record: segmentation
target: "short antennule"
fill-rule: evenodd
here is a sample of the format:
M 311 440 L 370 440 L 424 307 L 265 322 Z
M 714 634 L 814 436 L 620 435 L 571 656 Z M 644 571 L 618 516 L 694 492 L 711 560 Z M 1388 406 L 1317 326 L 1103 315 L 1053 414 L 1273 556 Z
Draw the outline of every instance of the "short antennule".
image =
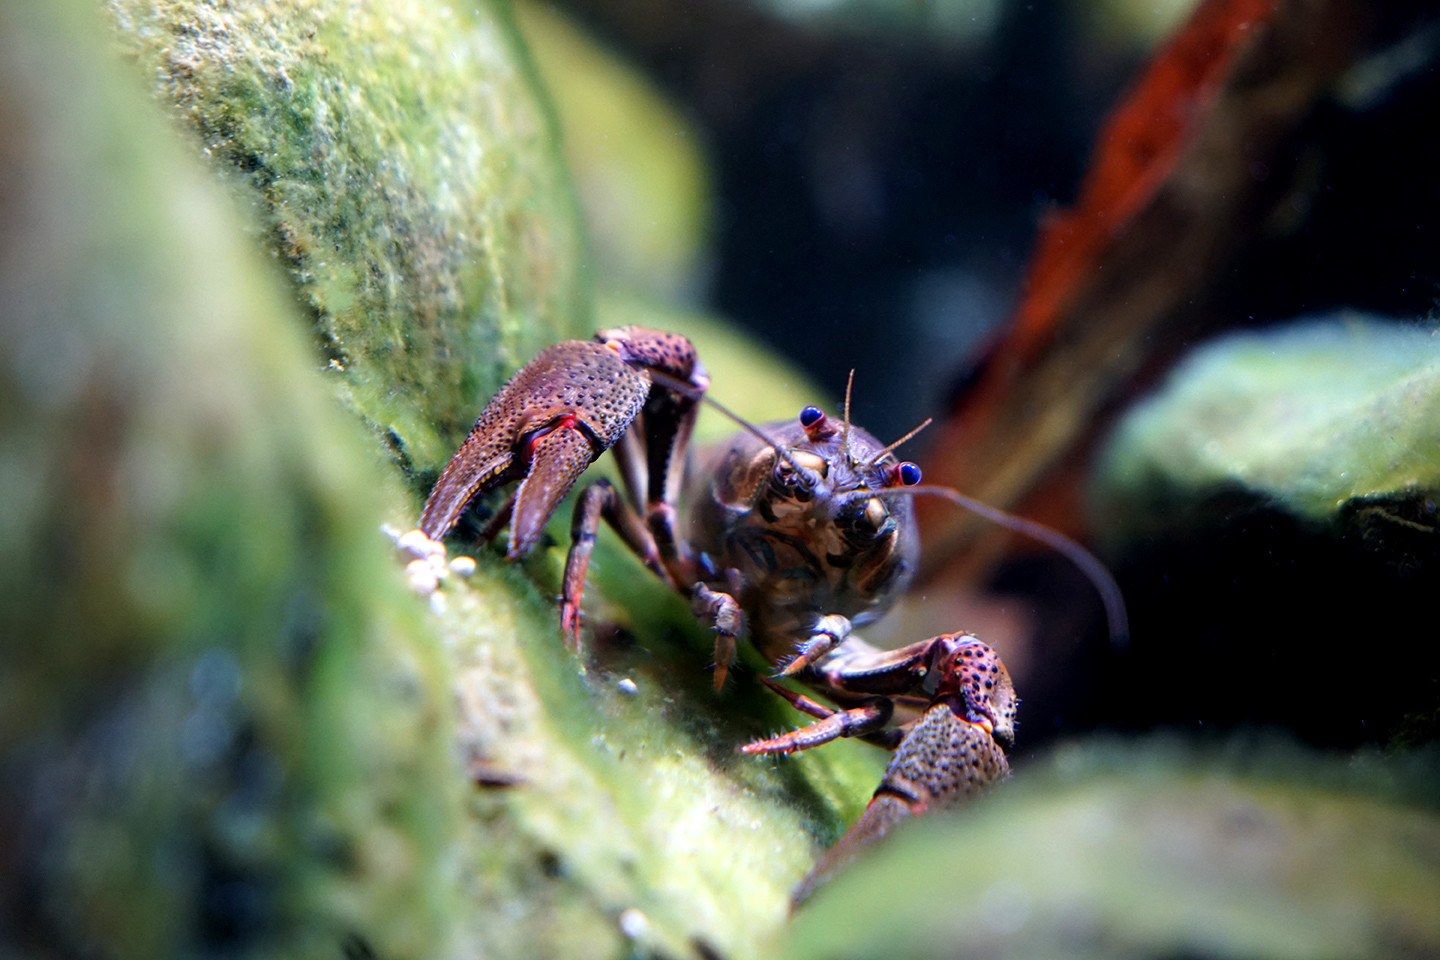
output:
M 870 466 L 878 465 L 883 458 L 917 435 L 926 428 L 933 423 L 933 417 L 927 417 L 924 421 L 890 444 L 876 454 L 869 462 Z
M 1106 566 L 1086 548 L 1052 528 L 991 506 L 948 487 L 929 485 L 906 486 L 902 485 L 879 490 L 859 490 L 844 495 L 841 501 L 900 495 L 928 495 L 942 497 L 1002 527 L 1022 534 L 1047 545 L 1074 563 L 1096 588 L 1105 609 L 1112 647 L 1119 649 L 1127 646 L 1129 641 L 1128 616 L 1122 592 Z

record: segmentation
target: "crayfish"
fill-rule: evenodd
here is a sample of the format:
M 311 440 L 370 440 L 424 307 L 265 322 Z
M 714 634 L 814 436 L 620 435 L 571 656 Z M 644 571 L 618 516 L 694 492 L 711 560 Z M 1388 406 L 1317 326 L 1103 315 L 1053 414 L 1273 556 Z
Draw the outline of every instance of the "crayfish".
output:
M 723 687 L 740 638 L 747 637 L 776 673 L 762 682 L 816 722 L 784 734 L 743 745 L 746 754 L 787 753 L 854 736 L 893 750 L 895 755 L 866 811 L 797 891 L 796 902 L 854 852 L 902 819 L 977 792 L 1007 775 L 1017 699 L 1007 671 L 993 649 L 967 633 L 945 634 L 888 652 L 868 645 L 852 631 L 881 617 L 912 580 L 920 547 L 911 494 L 937 492 L 1056 545 L 1102 579 L 1114 627 L 1118 594 L 1098 561 L 1059 534 L 979 505 L 946 488 L 922 487 L 919 466 L 898 460 L 893 451 L 921 428 L 886 446 L 849 421 L 849 391 L 841 424 L 809 405 L 794 420 L 757 427 L 729 414 L 744 428 L 690 475 L 681 513 L 691 434 L 710 382 L 691 342 L 682 336 L 632 326 L 601 331 L 590 341 L 562 341 L 539 354 L 496 393 L 437 481 L 421 514 L 420 529 L 431 541 L 443 538 L 477 496 L 514 481 L 519 485 L 489 521 L 481 537 L 493 538 L 509 523 L 508 558 L 519 558 L 537 543 L 548 520 L 586 468 L 608 448 L 616 456 L 625 494 L 604 478 L 584 487 L 576 502 L 558 615 L 566 643 L 578 651 L 585 576 L 600 523 L 604 521 L 659 579 L 691 600 L 692 610 L 715 634 L 713 685 Z M 788 677 L 826 698 L 832 708 L 779 684 Z

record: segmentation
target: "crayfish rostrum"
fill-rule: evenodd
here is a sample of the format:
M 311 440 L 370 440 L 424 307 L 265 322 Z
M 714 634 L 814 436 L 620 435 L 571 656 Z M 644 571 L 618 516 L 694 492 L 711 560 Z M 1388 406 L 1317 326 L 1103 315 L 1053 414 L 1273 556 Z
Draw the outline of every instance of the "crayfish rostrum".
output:
M 740 637 L 747 637 L 776 673 L 762 682 L 817 721 L 792 732 L 741 746 L 746 753 L 787 753 L 854 736 L 896 751 L 865 814 L 802 886 L 797 897 L 857 847 L 881 835 L 897 820 L 971 794 L 1006 776 L 1017 701 L 1009 676 L 993 649 L 966 633 L 945 634 L 888 652 L 868 645 L 851 631 L 882 616 L 911 581 L 920 544 L 910 494 L 942 489 L 921 487 L 920 469 L 892 452 L 906 438 L 886 446 L 848 420 L 837 424 L 817 407 L 805 407 L 795 420 L 744 429 L 712 452 L 701 469 L 691 470 L 681 512 L 690 437 L 709 381 L 691 343 L 682 336 L 635 327 L 602 330 L 590 341 L 566 341 L 546 349 L 499 390 L 440 476 L 425 505 L 419 528 L 432 540 L 443 538 L 478 495 L 513 481 L 519 484 L 482 534 L 492 538 L 509 522 L 508 557 L 517 558 L 535 546 L 547 521 L 585 469 L 608 448 L 615 453 L 625 493 L 603 478 L 585 488 L 576 501 L 560 606 L 561 629 L 573 650 L 580 644 L 580 607 L 586 572 L 600 522 L 604 520 L 659 579 L 690 598 L 693 611 L 715 634 L 714 685 L 723 686 Z M 802 684 L 835 705 L 827 706 L 779 684 L 783 677 Z

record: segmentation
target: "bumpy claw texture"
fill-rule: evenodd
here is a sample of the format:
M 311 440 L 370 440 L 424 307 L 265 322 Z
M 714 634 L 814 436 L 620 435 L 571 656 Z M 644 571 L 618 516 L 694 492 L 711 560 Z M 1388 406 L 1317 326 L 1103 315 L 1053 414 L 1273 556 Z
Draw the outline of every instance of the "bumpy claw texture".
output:
M 897 750 L 877 791 L 877 795 L 894 795 L 907 804 L 915 814 L 938 805 L 942 806 L 972 795 L 1003 778 L 1009 771 L 1004 752 L 984 727 L 957 717 L 946 703 L 933 705 L 908 733 Z M 863 816 L 855 827 L 863 827 L 866 821 Z
M 696 365 L 695 348 L 685 336 L 631 325 L 598 331 L 593 340 L 615 351 L 627 361 L 643 367 L 664 370 L 681 379 L 688 379 Z
M 548 520 L 583 472 L 605 447 L 597 448 L 584 432 L 567 424 L 535 438 L 530 445 L 530 470 L 516 491 L 507 556 L 513 560 L 526 553 L 539 539 Z
M 862 816 L 818 862 L 792 894 L 792 908 L 807 899 L 815 889 L 844 869 L 864 849 L 885 835 L 895 824 L 910 817 L 976 795 L 1009 775 L 1006 754 L 984 726 L 958 717 L 946 702 L 931 706 L 901 742 L 875 794 Z
M 943 677 L 936 692 L 937 699 L 947 697 L 958 700 L 957 706 L 963 718 L 973 723 L 989 723 L 994 739 L 1006 747 L 1013 742 L 1015 717 L 1018 701 L 1008 672 L 994 649 L 973 637 L 961 641 L 943 665 Z
M 648 377 L 635 369 L 612 347 L 593 341 L 564 341 L 545 350 L 507 382 L 485 408 L 458 453 L 449 461 L 427 500 L 419 527 L 432 539 L 442 539 L 473 500 L 486 491 L 528 475 L 539 475 L 545 491 L 520 492 L 508 552 L 517 557 L 533 544 L 550 513 L 585 467 L 619 439 L 643 406 L 652 386 Z M 561 482 L 565 488 L 552 495 Z M 558 434 L 569 439 L 548 439 Z

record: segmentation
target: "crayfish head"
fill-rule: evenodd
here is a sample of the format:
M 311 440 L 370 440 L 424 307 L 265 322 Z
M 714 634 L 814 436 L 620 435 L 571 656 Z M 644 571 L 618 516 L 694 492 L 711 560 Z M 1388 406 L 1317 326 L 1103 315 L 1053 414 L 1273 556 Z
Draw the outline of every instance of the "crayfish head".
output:
M 785 458 L 775 457 L 774 470 L 775 483 L 781 487 L 794 499 L 801 502 L 811 502 L 818 494 L 823 492 L 829 478 L 829 462 L 822 456 L 810 450 L 792 449 Z

